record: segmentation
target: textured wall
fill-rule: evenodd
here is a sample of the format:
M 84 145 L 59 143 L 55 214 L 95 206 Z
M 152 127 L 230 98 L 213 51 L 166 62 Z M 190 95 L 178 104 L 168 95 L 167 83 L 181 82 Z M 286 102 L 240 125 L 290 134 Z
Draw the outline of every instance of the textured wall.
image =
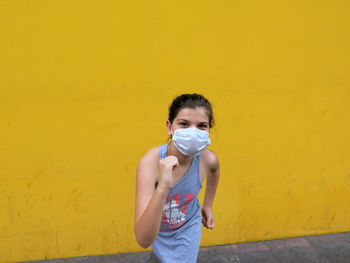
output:
M 2 0 L 0 7 L 0 262 L 105 254 L 143 250 L 136 243 L 133 232 L 133 218 L 135 174 L 137 162 L 148 148 L 164 143 L 167 138 L 165 126 L 168 105 L 174 96 L 184 92 L 201 92 L 213 102 L 218 126 L 212 132 L 213 149 L 220 155 L 222 176 L 214 206 L 216 230 L 203 232 L 202 245 L 210 245 L 350 230 L 350 70 L 349 1 L 258 1 L 221 0 L 213 1 L 89 1 L 16 1 Z

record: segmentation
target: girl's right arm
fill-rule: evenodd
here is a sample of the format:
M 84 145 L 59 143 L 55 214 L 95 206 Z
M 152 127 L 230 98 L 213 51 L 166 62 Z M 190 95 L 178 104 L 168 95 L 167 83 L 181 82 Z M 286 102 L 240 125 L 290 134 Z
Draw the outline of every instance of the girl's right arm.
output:
M 149 151 L 140 161 L 137 168 L 136 183 L 135 215 L 135 220 L 134 229 L 137 241 L 143 248 L 149 247 L 155 240 L 158 234 L 161 222 L 163 209 L 169 191 L 172 185 L 172 175 L 173 171 L 178 165 L 178 159 L 174 156 L 170 156 L 160 160 L 154 157 L 159 153 L 156 149 Z M 158 175 L 158 185 L 155 190 L 155 183 L 157 179 L 157 173 Z

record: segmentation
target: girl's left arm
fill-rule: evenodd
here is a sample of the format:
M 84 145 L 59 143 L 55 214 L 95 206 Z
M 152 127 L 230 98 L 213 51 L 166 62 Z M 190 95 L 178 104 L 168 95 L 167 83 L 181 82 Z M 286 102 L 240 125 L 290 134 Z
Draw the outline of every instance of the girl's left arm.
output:
M 213 229 L 215 224 L 214 215 L 213 217 L 212 208 L 214 199 L 220 175 L 220 167 L 218 158 L 214 152 L 211 152 L 210 157 L 208 155 L 208 172 L 206 178 L 206 188 L 203 206 L 202 207 L 202 219 L 203 225 L 207 228 Z

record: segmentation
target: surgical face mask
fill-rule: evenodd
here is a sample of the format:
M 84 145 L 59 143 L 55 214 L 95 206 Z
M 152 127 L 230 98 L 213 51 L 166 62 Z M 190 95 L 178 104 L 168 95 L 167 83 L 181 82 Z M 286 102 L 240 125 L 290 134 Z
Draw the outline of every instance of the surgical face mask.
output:
M 179 151 L 183 154 L 187 156 L 194 156 L 199 154 L 211 143 L 208 132 L 192 127 L 193 128 L 177 129 L 173 132 L 172 140 Z

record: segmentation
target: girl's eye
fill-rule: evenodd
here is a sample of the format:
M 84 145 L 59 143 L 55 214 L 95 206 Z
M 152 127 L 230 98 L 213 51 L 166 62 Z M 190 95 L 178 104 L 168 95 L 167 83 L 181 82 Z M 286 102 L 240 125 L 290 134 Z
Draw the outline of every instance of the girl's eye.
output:
M 203 124 L 202 124 L 198 126 L 199 128 L 206 129 L 207 127 L 207 125 Z
M 180 123 L 178 124 L 182 126 L 187 126 L 187 123 L 182 122 Z

